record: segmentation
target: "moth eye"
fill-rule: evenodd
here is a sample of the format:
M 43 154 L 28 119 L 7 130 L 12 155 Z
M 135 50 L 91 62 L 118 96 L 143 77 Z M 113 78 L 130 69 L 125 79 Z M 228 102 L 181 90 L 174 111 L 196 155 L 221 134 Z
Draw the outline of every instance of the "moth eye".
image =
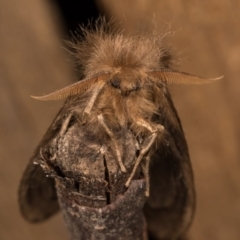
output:
M 115 77 L 110 80 L 111 85 L 115 88 L 120 89 L 120 87 L 121 79 L 119 77 Z

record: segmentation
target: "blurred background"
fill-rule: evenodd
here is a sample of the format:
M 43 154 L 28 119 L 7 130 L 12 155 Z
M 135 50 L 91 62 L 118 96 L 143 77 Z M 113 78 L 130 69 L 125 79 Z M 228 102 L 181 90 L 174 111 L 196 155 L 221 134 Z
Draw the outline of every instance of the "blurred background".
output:
M 59 0 L 24 0 L 20 1 L 8 0 L 1 0 L 0 5 L 0 188 L 0 239 L 6 240 L 25 239 L 44 240 L 68 239 L 68 234 L 60 213 L 44 223 L 35 225 L 27 223 L 20 215 L 17 203 L 17 189 L 23 172 L 34 150 L 63 102 L 39 102 L 31 99 L 29 95 L 40 95 L 65 86 L 76 79 L 72 64 L 63 48 L 63 40 L 69 37 L 70 31 L 74 31 L 79 23 L 85 23 L 90 19 L 95 20 L 100 13 L 114 18 L 121 23 L 123 28 L 130 32 L 138 26 L 151 27 L 153 18 L 158 29 L 170 29 L 174 33 L 170 40 L 180 60 L 176 69 L 205 77 L 216 77 L 224 75 L 224 79 L 208 85 L 200 86 L 170 86 L 172 96 L 182 122 L 188 143 L 195 177 L 197 196 L 197 210 L 194 222 L 190 231 L 190 240 L 240 240 L 240 128 L 239 124 L 240 110 L 239 102 L 240 90 L 240 13 L 240 2 L 223 0 L 182 1 L 172 0 L 124 0 L 120 1 L 102 0 L 95 1 Z

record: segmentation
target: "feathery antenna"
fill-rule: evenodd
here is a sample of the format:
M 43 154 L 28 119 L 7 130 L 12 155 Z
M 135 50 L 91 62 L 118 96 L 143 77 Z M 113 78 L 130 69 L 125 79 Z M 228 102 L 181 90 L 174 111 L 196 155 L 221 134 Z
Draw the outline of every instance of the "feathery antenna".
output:
M 223 76 L 217 78 L 209 79 L 204 78 L 194 75 L 189 74 L 184 72 L 181 72 L 169 69 L 165 69 L 161 70 L 158 70 L 150 72 L 148 74 L 150 77 L 159 79 L 162 81 L 164 81 L 169 84 L 200 84 L 205 84 L 210 83 L 214 81 L 219 80 L 223 78 Z
M 75 95 L 80 94 L 88 90 L 91 86 L 99 83 L 102 82 L 106 81 L 106 79 L 108 79 L 110 74 L 108 73 L 104 73 L 106 74 L 100 74 L 92 78 L 86 79 L 83 80 L 70 85 L 66 87 L 51 93 L 43 96 L 30 96 L 33 98 L 39 100 L 45 101 L 58 100 L 62 99 Z

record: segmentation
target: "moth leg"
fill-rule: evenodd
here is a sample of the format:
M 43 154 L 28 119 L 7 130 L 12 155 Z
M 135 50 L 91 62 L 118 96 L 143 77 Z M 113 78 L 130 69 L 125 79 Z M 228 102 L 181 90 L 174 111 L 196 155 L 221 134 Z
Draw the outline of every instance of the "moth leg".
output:
M 146 187 L 145 196 L 147 197 L 149 196 L 150 188 L 150 183 L 149 172 L 150 156 L 151 155 L 147 155 L 145 159 L 145 162 L 146 163 L 142 164 L 142 168 L 143 172 L 146 182 Z
M 73 114 L 71 111 L 64 119 L 62 122 L 62 124 L 58 134 L 54 140 L 53 141 L 53 142 L 55 146 L 59 140 L 64 134 L 66 132 L 69 125 L 69 123 Z M 49 148 L 47 151 L 50 156 L 48 156 L 48 160 L 52 161 L 53 163 L 56 160 L 57 156 L 55 151 L 52 151 L 52 148 Z M 41 159 L 45 161 L 46 161 L 46 158 L 44 156 L 44 148 L 40 147 L 39 154 Z M 41 163 L 37 161 L 35 161 L 34 164 L 40 164 L 41 166 Z
M 101 91 L 105 84 L 105 82 L 101 82 L 93 89 L 93 93 L 88 103 L 83 112 L 84 114 L 89 115 L 90 115 L 92 108 L 97 98 L 97 95 L 98 97 L 100 91 Z
M 98 117 L 99 122 L 101 125 L 105 130 L 111 139 L 114 145 L 115 150 L 117 158 L 118 163 L 122 172 L 126 172 L 126 170 L 125 166 L 124 166 L 121 158 L 121 154 L 115 138 L 113 133 L 112 132 L 105 123 L 104 120 L 103 116 L 104 115 L 100 114 L 96 117 Z
M 142 119 L 136 121 L 137 124 L 146 128 L 151 132 L 150 139 L 150 140 L 146 146 L 143 146 L 135 163 L 132 171 L 131 174 L 128 179 L 125 185 L 127 187 L 129 187 L 130 183 L 136 172 L 137 168 L 145 154 L 149 151 L 155 140 L 157 136 L 157 132 L 159 131 L 163 131 L 164 129 L 165 128 L 161 125 L 156 126 L 158 127 L 152 126 L 144 120 Z
M 73 114 L 72 112 L 68 114 L 66 118 L 65 118 L 63 122 L 59 133 L 59 137 L 62 137 L 66 131 L 68 127 L 70 120 Z

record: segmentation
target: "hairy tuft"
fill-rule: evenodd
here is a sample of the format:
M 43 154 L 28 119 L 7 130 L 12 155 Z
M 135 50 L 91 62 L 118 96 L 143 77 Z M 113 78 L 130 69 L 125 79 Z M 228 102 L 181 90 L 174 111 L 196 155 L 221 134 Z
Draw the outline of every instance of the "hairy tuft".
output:
M 127 35 L 113 23 L 107 23 L 104 19 L 100 19 L 96 24 L 94 29 L 81 28 L 81 32 L 83 32 L 83 38 L 74 37 L 76 43 L 70 42 L 69 45 L 73 48 L 75 59 L 86 77 L 101 73 L 102 72 L 116 72 L 123 68 L 131 68 L 144 73 L 156 69 L 160 69 L 168 67 L 171 61 L 171 57 L 169 53 L 169 48 L 163 43 L 167 34 L 151 33 L 145 33 L 141 32 L 134 35 Z

